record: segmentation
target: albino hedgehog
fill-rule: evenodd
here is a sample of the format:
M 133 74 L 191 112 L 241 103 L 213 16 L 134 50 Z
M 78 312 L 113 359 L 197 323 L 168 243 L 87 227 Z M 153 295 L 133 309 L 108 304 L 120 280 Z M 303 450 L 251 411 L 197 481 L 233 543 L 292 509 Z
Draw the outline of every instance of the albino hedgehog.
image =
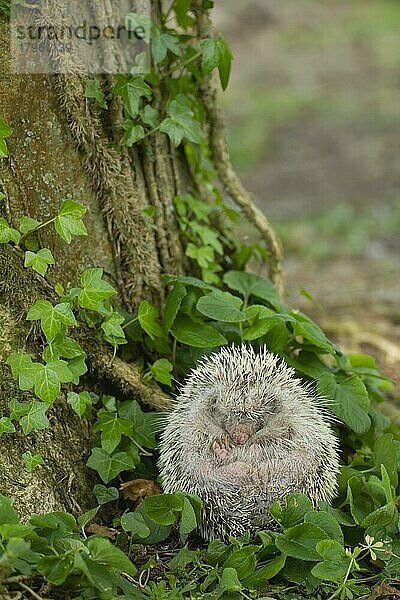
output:
M 282 360 L 267 351 L 265 347 L 256 353 L 252 348 L 244 346 L 224 348 L 201 361 L 191 373 L 178 396 L 174 409 L 167 417 L 167 425 L 161 436 L 159 464 L 163 488 L 166 493 L 181 491 L 198 495 L 203 501 L 202 535 L 207 540 L 241 535 L 248 530 L 252 532 L 271 526 L 273 520 L 268 510 L 271 503 L 291 492 L 305 492 L 316 503 L 320 500 L 329 500 L 334 496 L 338 469 L 338 441 L 329 427 L 330 415 L 308 385 L 295 378 L 295 371 Z

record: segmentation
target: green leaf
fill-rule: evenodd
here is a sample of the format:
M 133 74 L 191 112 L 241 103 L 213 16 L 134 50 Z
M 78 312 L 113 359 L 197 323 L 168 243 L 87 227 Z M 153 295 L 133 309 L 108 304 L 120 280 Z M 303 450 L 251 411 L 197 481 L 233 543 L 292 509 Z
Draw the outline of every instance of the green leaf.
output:
M 145 131 L 142 125 L 135 124 L 133 121 L 130 121 L 127 126 L 122 142 L 125 147 L 130 147 L 145 137 Z
M 148 15 L 144 14 L 134 13 L 133 12 L 128 14 L 125 18 L 125 26 L 128 31 L 134 31 L 138 38 L 143 39 L 146 43 L 150 43 L 150 36 L 152 28 L 152 20 Z
M 205 38 L 200 41 L 199 46 L 202 56 L 202 69 L 203 73 L 208 74 L 212 72 L 212 70 L 218 66 L 220 56 L 218 49 L 217 40 L 212 37 L 208 37 L 210 38 Z
M 111 544 L 111 542 L 105 538 L 96 537 L 87 540 L 86 545 L 93 559 L 94 560 L 100 563 L 117 570 L 119 572 L 123 572 L 129 575 L 135 575 L 136 571 L 136 567 L 122 551 Z
M 331 581 L 338 583 L 343 579 L 347 572 L 352 558 L 346 554 L 342 544 L 335 540 L 323 540 L 317 543 L 316 548 L 317 552 L 324 560 L 313 567 L 312 574 L 319 579 Z
M 5 524 L 19 524 L 19 519 L 18 515 L 12 506 L 14 502 L 14 500 L 5 496 L 0 494 L 0 525 Z
M 28 435 L 32 431 L 35 429 L 46 429 L 50 424 L 46 414 L 48 406 L 45 402 L 32 401 L 26 405 L 26 412 L 24 416 L 20 419 L 20 424 L 22 428 L 24 435 Z
M 124 513 L 121 518 L 121 525 L 124 531 L 130 532 L 135 535 L 141 538 L 147 538 L 150 534 L 151 531 L 146 522 L 144 518 L 140 513 L 136 512 L 132 512 L 130 513 Z
M 59 556 L 46 556 L 40 559 L 37 565 L 38 571 L 44 575 L 49 583 L 59 586 L 63 584 L 70 573 L 73 567 L 74 558 L 73 558 L 72 554 L 66 554 Z
M 165 332 L 169 332 L 174 322 L 180 307 L 183 299 L 187 293 L 185 287 L 179 282 L 175 284 L 175 285 L 172 291 L 168 295 L 165 303 L 164 310 L 164 328 Z
M 11 433 L 15 432 L 15 427 L 9 417 L 1 417 L 0 420 L 0 437 L 5 433 Z
M 93 492 L 99 505 L 105 504 L 109 502 L 117 500 L 119 497 L 119 493 L 116 487 L 108 487 L 108 488 L 101 484 L 96 484 L 93 489 Z
M 183 498 L 183 506 L 181 515 L 180 530 L 180 535 L 181 541 L 186 541 L 188 534 L 195 530 L 197 526 L 197 521 L 196 514 L 191 503 L 187 498 Z
M 149 125 L 153 128 L 157 127 L 159 111 L 148 104 L 144 108 L 144 109 L 141 114 L 142 120 L 145 124 Z M 154 210 L 154 207 L 150 207 L 153 208 Z
M 279 550 L 288 556 L 306 561 L 318 561 L 320 556 L 315 548 L 317 543 L 321 540 L 329 538 L 327 534 L 317 526 L 311 523 L 303 523 L 287 529 L 284 534 L 277 535 L 275 542 Z
M 238 576 L 239 580 L 251 576 L 255 569 L 257 563 L 255 553 L 259 550 L 259 546 L 249 545 L 233 552 L 227 559 L 222 566 L 223 569 L 228 568 L 234 568 Z
M 61 387 L 61 383 L 66 383 L 71 382 L 72 376 L 71 372 L 68 367 L 68 362 L 61 360 L 55 360 L 45 365 L 41 365 L 36 377 L 35 388 L 35 394 L 42 400 L 48 404 L 52 404 L 59 394 Z
M 295 336 L 302 336 L 305 341 L 319 348 L 328 352 L 333 352 L 335 349 L 334 345 L 328 340 L 320 328 L 316 324 L 311 322 L 300 314 L 293 313 L 297 321 L 293 327 L 293 332 Z
M 220 591 L 224 593 L 225 592 L 237 592 L 241 590 L 242 586 L 239 580 L 237 573 L 235 569 L 231 567 L 228 567 L 223 570 L 220 580 Z
M 70 359 L 86 355 L 82 347 L 73 339 L 61 333 L 58 333 L 51 343 L 51 354 L 49 354 L 50 360 L 47 361 L 45 357 L 46 362 L 50 362 L 52 359 L 57 358 L 61 356 L 65 358 Z
M 107 341 L 114 345 L 124 344 L 127 343 L 124 331 L 121 326 L 125 319 L 118 312 L 113 312 L 101 325 L 101 327 L 104 332 L 104 336 Z
M 87 231 L 82 219 L 82 218 L 86 211 L 86 207 L 70 199 L 65 199 L 62 204 L 55 220 L 55 227 L 56 231 L 59 235 L 66 243 L 70 243 L 73 235 L 81 236 L 83 235 L 87 235 Z
M 251 273 L 247 273 L 243 271 L 233 271 L 226 272 L 223 278 L 224 283 L 231 289 L 238 291 L 246 298 L 252 295 L 256 297 L 269 302 L 274 305 L 280 305 L 280 301 L 278 293 L 272 283 L 263 278 Z
M 12 353 L 7 359 L 6 363 L 11 367 L 13 378 L 18 377 L 19 388 L 22 390 L 28 390 L 33 388 L 36 382 L 36 378 L 42 367 L 41 363 L 33 363 L 30 354 Z
M 382 464 L 384 466 L 390 479 L 391 484 L 396 488 L 398 483 L 397 462 L 397 453 L 393 438 L 393 434 L 389 433 L 386 433 L 376 440 L 373 447 L 373 453 L 374 463 L 380 471 Z
M 218 67 L 220 80 L 222 89 L 225 91 L 228 85 L 230 75 L 232 58 L 233 58 L 231 51 L 227 43 L 224 38 L 220 37 L 217 41 L 217 45 L 219 54 L 219 62 Z
M 225 337 L 213 328 L 205 324 L 200 324 L 196 323 L 186 316 L 179 316 L 175 321 L 171 334 L 180 342 L 190 346 L 202 348 L 220 346 L 228 343 Z
M 365 433 L 370 428 L 371 422 L 368 415 L 369 399 L 367 391 L 360 377 L 354 375 L 342 381 L 338 382 L 332 373 L 327 373 L 320 376 L 317 383 L 317 390 L 320 395 L 333 401 L 329 405 L 330 410 L 350 428 L 357 433 Z
M 79 382 L 80 376 L 84 375 L 88 370 L 85 361 L 85 355 L 81 355 L 68 361 L 68 368 L 71 374 L 71 382 L 78 386 Z
M 201 128 L 199 122 L 195 120 L 194 114 L 186 98 L 183 94 L 179 94 L 175 99 L 170 101 L 167 108 L 168 117 L 163 120 L 160 126 L 160 130 L 169 136 L 174 146 L 178 146 L 184 138 L 197 144 L 201 143 L 202 135 Z
M 119 411 L 119 416 L 129 420 L 134 423 L 133 439 L 141 446 L 148 448 L 156 448 L 155 432 L 160 431 L 160 424 L 162 428 L 162 421 L 160 415 L 155 413 L 142 411 L 138 402 L 134 400 L 130 400 L 120 404 Z
M 114 88 L 114 93 L 118 96 L 122 97 L 125 109 L 129 116 L 134 119 L 138 115 L 140 102 L 143 97 L 150 99 L 152 96 L 152 90 L 145 82 L 143 77 L 138 75 L 129 77 L 122 75 L 116 75 L 116 84 Z
M 92 98 L 96 100 L 98 104 L 101 108 L 107 109 L 107 104 L 105 101 L 105 95 L 101 88 L 99 80 L 95 79 L 87 79 L 85 87 L 85 94 L 84 94 L 86 98 Z
M 78 302 L 81 307 L 97 311 L 101 309 L 103 301 L 117 294 L 117 291 L 107 282 L 102 278 L 103 274 L 103 269 L 99 268 L 93 268 L 85 270 L 81 277 L 81 283 L 83 288 L 79 294 L 78 298 Z
M 9 226 L 7 222 L 4 218 L 0 218 L 0 243 L 7 243 L 12 242 L 15 244 L 19 244 L 21 237 L 21 235 L 19 231 Z M 1 156 L 1 147 L 0 149 L 0 158 Z
M 155 361 L 150 367 L 150 371 L 152 375 L 155 380 L 166 385 L 171 386 L 173 378 L 173 365 L 168 359 L 162 358 Z
M 191 26 L 195 23 L 195 19 L 191 16 L 186 13 L 191 9 L 192 0 L 174 0 L 173 5 L 173 9 L 175 13 L 178 25 L 183 28 L 186 29 Z
M 71 305 L 69 302 L 64 302 L 57 304 L 54 308 L 55 318 L 65 325 L 74 327 L 78 324 L 73 313 Z
M 0 137 L 3 138 L 7 138 L 11 136 L 13 131 L 11 127 L 8 125 L 4 119 L 0 117 Z
M 88 408 L 92 406 L 92 399 L 88 391 L 84 391 L 79 393 L 73 392 L 68 392 L 67 397 L 67 402 L 78 416 L 83 416 L 86 412 Z
M 41 299 L 38 299 L 32 306 L 28 312 L 26 319 L 29 320 L 41 320 L 41 327 L 48 341 L 53 340 L 61 328 L 61 324 L 58 313 L 56 315 L 55 309 L 49 301 Z
M 22 216 L 19 221 L 19 229 L 20 233 L 24 235 L 28 233 L 32 232 L 38 228 L 42 223 L 43 222 L 37 221 L 37 220 L 27 216 Z
M 100 508 L 101 507 L 97 506 L 87 511 L 78 517 L 77 520 L 82 529 L 84 529 L 88 523 L 90 523 L 97 514 Z
M 140 324 L 142 328 L 150 337 L 153 340 L 158 337 L 164 337 L 165 335 L 163 330 L 160 324 L 156 320 L 158 317 L 158 310 L 146 300 L 144 300 L 139 304 L 138 315 L 138 319 Z
M 179 45 L 179 41 L 177 37 L 168 33 L 159 33 L 153 36 L 151 40 L 151 45 L 152 55 L 155 63 L 158 64 L 163 61 L 167 54 L 168 49 L 169 50 L 178 57 L 181 53 Z
M 343 546 L 344 542 L 343 533 L 337 521 L 334 516 L 325 511 L 308 511 L 304 518 L 304 522 L 313 523 L 321 529 L 328 535 L 331 540 L 335 540 Z
M 121 441 L 122 435 L 129 436 L 132 434 L 132 422 L 128 419 L 120 418 L 116 413 L 112 413 L 101 409 L 98 413 L 99 420 L 93 425 L 93 431 L 97 432 L 101 431 L 101 446 L 108 454 L 112 453 Z
M 102 448 L 93 448 L 90 456 L 86 464 L 91 468 L 97 471 L 104 483 L 107 483 L 113 479 L 123 471 L 134 469 L 135 464 L 126 452 L 118 452 L 111 456 Z
M 372 526 L 377 525 L 384 528 L 392 524 L 397 524 L 398 520 L 398 513 L 395 502 L 392 501 L 377 509 L 366 516 L 361 522 L 361 526 L 365 529 Z
M 159 495 L 146 497 L 143 503 L 145 511 L 149 518 L 159 525 L 170 525 L 175 523 L 177 519 L 177 513 L 182 511 L 184 503 L 182 498 L 180 496 L 173 494 L 161 494 Z
M 281 554 L 270 561 L 265 565 L 254 571 L 254 573 L 245 579 L 244 582 L 245 586 L 251 589 L 256 589 L 258 590 L 264 588 L 270 579 L 271 579 L 281 571 L 285 564 L 286 558 L 286 554 Z
M 312 508 L 312 503 L 308 496 L 300 493 L 292 493 L 287 495 L 283 501 L 276 501 L 269 507 L 269 511 L 274 518 L 284 527 L 287 528 L 296 525 L 302 521 L 305 514 L 309 512 Z
M 240 310 L 244 301 L 228 292 L 216 291 L 212 291 L 198 300 L 197 304 L 197 308 L 201 313 L 214 320 L 225 322 L 239 322 L 247 319 L 246 314 Z
M 29 451 L 28 451 L 22 454 L 23 461 L 24 459 L 25 466 L 28 472 L 32 472 L 38 465 L 44 464 L 44 460 L 40 454 L 36 454 L 32 455 L 33 454 Z
M 25 257 L 24 266 L 27 267 L 32 266 L 33 270 L 40 274 L 40 275 L 45 276 L 49 265 L 51 265 L 55 263 L 54 257 L 49 249 L 43 248 L 36 253 L 28 251 L 25 252 Z

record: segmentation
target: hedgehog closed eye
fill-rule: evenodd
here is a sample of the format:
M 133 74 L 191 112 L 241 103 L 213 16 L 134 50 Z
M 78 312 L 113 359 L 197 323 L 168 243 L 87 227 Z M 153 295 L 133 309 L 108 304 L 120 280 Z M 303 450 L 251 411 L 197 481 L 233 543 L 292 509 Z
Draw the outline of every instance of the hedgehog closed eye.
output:
M 264 348 L 257 352 L 244 346 L 224 348 L 203 360 L 187 379 L 177 400 L 176 407 L 167 417 L 167 425 L 161 437 L 159 467 L 164 492 L 171 493 L 179 490 L 198 495 L 203 501 L 201 533 L 205 539 L 222 538 L 241 535 L 247 531 L 254 533 L 256 529 L 273 527 L 274 523 L 267 509 L 276 499 L 283 499 L 287 493 L 296 491 L 308 494 L 316 505 L 320 500 L 331 500 L 335 493 L 338 468 L 338 454 L 337 441 L 330 427 L 331 417 L 321 400 L 312 393 L 309 386 L 296 379 L 294 370 Z M 204 394 L 205 384 L 218 391 L 215 401 L 211 402 Z

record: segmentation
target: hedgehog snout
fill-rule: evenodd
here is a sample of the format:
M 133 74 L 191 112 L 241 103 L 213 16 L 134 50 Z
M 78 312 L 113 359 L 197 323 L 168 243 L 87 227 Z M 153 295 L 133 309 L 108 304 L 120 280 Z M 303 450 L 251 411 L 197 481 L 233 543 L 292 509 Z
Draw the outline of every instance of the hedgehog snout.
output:
M 239 423 L 229 424 L 226 426 L 226 430 L 235 445 L 242 445 L 246 443 L 251 436 L 259 429 L 258 425 L 254 422 L 248 422 L 244 421 Z

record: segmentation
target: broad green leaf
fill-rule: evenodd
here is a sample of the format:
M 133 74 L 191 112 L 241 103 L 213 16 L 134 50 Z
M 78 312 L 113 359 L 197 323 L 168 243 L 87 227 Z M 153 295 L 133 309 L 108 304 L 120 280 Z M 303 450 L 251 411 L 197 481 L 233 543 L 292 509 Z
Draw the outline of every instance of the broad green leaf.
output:
M 75 317 L 72 310 L 71 304 L 68 302 L 63 302 L 58 304 L 54 308 L 54 312 L 56 319 L 67 326 L 76 326 L 77 324 Z
M 271 579 L 281 571 L 285 564 L 286 558 L 286 554 L 281 554 L 271 560 L 265 565 L 254 571 L 253 574 L 246 578 L 244 581 L 245 586 L 251 589 L 261 589 L 265 587 L 270 579 Z
M 142 120 L 145 124 L 149 125 L 153 128 L 157 127 L 159 111 L 148 104 L 144 108 L 141 115 L 142 119 Z M 153 208 L 155 207 L 150 207 Z
M 132 76 L 128 77 L 124 75 L 116 75 L 116 84 L 114 88 L 114 93 L 118 96 L 122 97 L 125 109 L 129 116 L 134 119 L 138 115 L 139 111 L 140 100 L 144 97 L 148 99 L 152 98 L 152 90 L 147 84 L 142 76 Z
M 115 500 L 119 499 L 119 493 L 116 487 L 108 487 L 108 488 L 101 484 L 96 484 L 93 489 L 93 492 L 99 505 L 102 505 Z
M 28 390 L 33 388 L 36 382 L 37 375 L 41 372 L 42 366 L 40 363 L 34 363 L 30 355 L 18 353 L 12 353 L 7 359 L 6 363 L 11 367 L 14 379 L 18 377 L 19 388 L 22 390 Z
M 350 428 L 357 433 L 365 433 L 369 428 L 371 424 L 370 418 L 368 415 L 369 403 L 369 399 L 367 391 L 360 377 L 354 375 L 342 381 L 338 382 L 332 373 L 325 373 L 319 377 L 317 384 L 317 391 L 321 396 L 333 401 L 329 405 L 330 410 Z
M 196 558 L 200 556 L 202 550 L 189 550 L 187 545 L 182 548 L 179 551 L 168 563 L 168 567 L 173 573 L 186 570 L 185 569 L 189 564 L 194 562 Z
M 125 147 L 130 147 L 145 137 L 145 131 L 142 125 L 136 124 L 132 121 L 130 121 L 127 126 L 122 142 Z
M 24 266 L 27 267 L 32 266 L 33 270 L 40 274 L 40 275 L 45 276 L 49 265 L 51 265 L 55 263 L 54 257 L 49 249 L 43 248 L 36 253 L 28 251 L 25 252 L 25 257 Z
M 18 245 L 21 238 L 21 235 L 19 231 L 9 226 L 8 222 L 4 218 L 0 218 L 0 244 L 3 244 L 11 242 Z M 1 156 L 1 147 L 0 149 L 0 158 Z
M 308 496 L 300 493 L 292 493 L 287 495 L 283 501 L 276 501 L 269 507 L 269 511 L 274 518 L 284 527 L 287 528 L 296 525 L 302 521 L 304 517 L 304 515 L 312 509 L 312 503 Z
M 365 529 L 372 526 L 377 525 L 384 528 L 392 524 L 397 524 L 399 518 L 398 513 L 395 502 L 392 501 L 377 509 L 366 516 L 361 522 L 361 526 Z
M 219 74 L 222 90 L 226 89 L 228 85 L 230 75 L 232 58 L 233 58 L 231 51 L 227 43 L 224 38 L 220 37 L 217 41 L 217 43 L 219 54 L 219 62 L 218 66 Z
M 136 512 L 130 512 L 122 515 L 121 520 L 121 525 L 124 531 L 130 532 L 135 535 L 141 538 L 147 538 L 150 534 L 151 531 L 146 522 L 144 518 L 140 513 Z
M 143 503 L 145 511 L 149 518 L 159 525 L 170 525 L 175 523 L 177 519 L 177 514 L 183 510 L 184 503 L 182 498 L 174 494 L 162 494 L 145 498 Z
M 313 567 L 312 574 L 316 577 L 322 580 L 326 580 L 336 582 L 341 582 L 347 572 L 352 558 L 346 554 L 342 544 L 335 540 L 323 540 L 317 543 L 316 548 L 317 552 L 324 560 Z
M 83 235 L 87 235 L 87 231 L 82 219 L 82 218 L 86 211 L 86 207 L 70 199 L 65 199 L 62 204 L 55 220 L 55 227 L 56 231 L 59 235 L 66 243 L 70 243 L 73 235 L 81 236 Z
M 120 404 L 119 411 L 119 416 L 134 422 L 133 434 L 133 438 L 140 446 L 152 449 L 156 447 L 155 433 L 157 433 L 163 425 L 163 421 L 161 415 L 155 413 L 142 411 L 138 402 L 134 400 L 130 400 Z
M 48 341 L 53 340 L 61 328 L 61 323 L 51 303 L 47 300 L 39 299 L 32 306 L 28 312 L 26 319 L 29 320 L 40 320 L 42 329 Z
M 162 358 L 157 360 L 149 367 L 151 374 L 155 380 L 166 385 L 171 386 L 173 378 L 173 365 L 167 358 Z
M 99 268 L 92 268 L 85 271 L 84 272 L 81 277 L 81 283 L 83 288 L 79 294 L 78 298 L 78 302 L 81 307 L 97 311 L 101 308 L 103 301 L 117 294 L 117 291 L 110 284 L 103 279 L 103 269 Z
M 23 461 L 24 459 L 25 466 L 28 472 L 32 472 L 38 465 L 44 464 L 44 460 L 40 454 L 36 454 L 32 455 L 33 454 L 29 451 L 28 451 L 22 454 Z
M 261 277 L 254 274 L 241 271 L 233 271 L 226 272 L 223 278 L 224 283 L 231 289 L 238 291 L 246 298 L 252 295 L 256 297 L 269 302 L 274 305 L 280 305 L 279 295 L 276 289 L 271 282 Z
M 122 435 L 131 436 L 133 423 L 128 419 L 120 418 L 116 413 L 112 413 L 107 411 L 102 410 L 98 412 L 99 420 L 94 424 L 93 429 L 94 432 L 101 432 L 101 447 L 110 455 L 120 443 Z
M 15 432 L 15 427 L 9 417 L 1 417 L 0 420 L 0 437 L 5 433 L 11 433 Z
M 92 399 L 88 391 L 84 391 L 79 393 L 73 392 L 68 392 L 67 397 L 67 402 L 78 416 L 83 416 L 86 412 L 88 408 L 92 406 Z
M 383 464 L 385 468 L 392 484 L 396 489 L 398 481 L 397 464 L 397 453 L 395 445 L 393 441 L 393 434 L 389 433 L 386 433 L 376 440 L 373 447 L 373 456 L 376 467 L 380 470 Z
M 228 292 L 216 291 L 212 291 L 198 300 L 197 304 L 197 308 L 201 313 L 210 318 L 218 321 L 227 322 L 239 322 L 247 319 L 246 314 L 240 310 L 244 301 Z
M 175 285 L 172 291 L 168 295 L 165 303 L 164 310 L 164 328 L 165 332 L 169 332 L 174 322 L 180 307 L 183 299 L 187 293 L 185 287 L 179 282 L 175 284 Z
M 183 542 L 187 539 L 188 534 L 195 530 L 197 526 L 197 521 L 196 514 L 190 502 L 187 498 L 183 498 L 183 506 L 181 515 L 180 528 L 180 537 Z
M 216 589 L 219 598 L 224 592 L 237 592 L 241 590 L 242 586 L 239 580 L 238 575 L 236 571 L 233 567 L 228 567 L 223 570 L 220 580 L 219 589 Z
M 172 529 L 172 525 L 163 525 L 157 524 L 148 516 L 143 501 L 135 510 L 135 514 L 140 514 L 150 531 L 150 534 L 145 538 L 146 545 L 152 544 L 156 544 L 167 539 L 170 534 Z M 137 537 L 135 541 L 140 542 L 142 538 Z
M 185 29 L 192 26 L 195 22 L 195 18 L 187 14 L 192 4 L 192 0 L 174 0 L 173 5 L 173 9 L 175 13 L 178 25 Z
M 38 571 L 43 574 L 50 583 L 59 586 L 63 584 L 73 568 L 74 559 L 72 554 L 66 554 L 59 556 L 46 556 L 40 559 L 37 565 Z
M 212 70 L 218 66 L 220 56 L 218 49 L 217 40 L 212 37 L 208 37 L 210 38 L 205 38 L 200 41 L 199 46 L 202 56 L 202 69 L 203 73 L 208 74 L 212 72 Z
M 150 337 L 153 340 L 158 337 L 164 337 L 165 335 L 163 330 L 161 326 L 157 321 L 158 315 L 158 310 L 146 300 L 144 300 L 139 304 L 138 315 L 138 319 L 140 324 L 142 328 Z
M 200 144 L 202 137 L 202 131 L 199 123 L 195 118 L 193 111 L 191 109 L 186 97 L 180 93 L 175 99 L 170 101 L 167 108 L 167 112 L 168 116 L 161 122 L 160 130 L 169 136 L 174 146 L 178 146 L 184 138 L 195 143 Z
M 19 524 L 19 519 L 18 515 L 12 506 L 14 502 L 14 500 L 5 496 L 0 494 L 0 525 L 5 524 Z
M 335 517 L 327 512 L 323 511 L 318 511 L 310 510 L 304 517 L 304 522 L 313 523 L 321 529 L 328 535 L 331 540 L 335 540 L 343 545 L 344 542 L 343 533 Z
M 151 49 L 153 58 L 155 63 L 158 64 L 163 61 L 167 54 L 168 49 L 169 50 L 178 57 L 181 53 L 179 45 L 179 41 L 177 37 L 168 33 L 157 33 L 157 35 L 153 35 L 151 41 Z
M 98 79 L 87 79 L 85 86 L 85 97 L 95 99 L 101 108 L 107 109 L 107 104 L 105 101 L 105 95 L 101 88 L 100 83 Z
M 56 336 L 51 343 L 51 352 L 49 356 L 53 357 L 46 362 L 50 362 L 56 358 L 61 356 L 65 358 L 70 359 L 85 355 L 83 348 L 73 339 L 60 333 L 56 335 Z
M 125 319 L 118 312 L 113 312 L 101 325 L 101 327 L 104 332 L 105 339 L 114 345 L 118 345 L 127 343 L 125 336 L 125 333 L 121 326 Z
M 20 233 L 24 235 L 28 233 L 32 232 L 38 228 L 42 223 L 43 222 L 37 221 L 37 220 L 27 216 L 22 216 L 19 221 L 19 229 Z
M 104 483 L 107 483 L 119 475 L 122 471 L 131 470 L 135 467 L 135 464 L 126 452 L 118 452 L 111 456 L 102 448 L 93 448 L 90 456 L 86 464 L 91 468 L 97 471 Z
M 306 561 L 318 561 L 320 556 L 315 548 L 318 542 L 329 537 L 321 528 L 311 523 L 303 523 L 292 527 L 286 530 L 284 534 L 281 534 L 276 537 L 276 545 L 281 552 L 294 558 Z
M 67 383 L 72 381 L 72 374 L 68 367 L 68 362 L 61 360 L 56 360 L 44 365 L 40 365 L 40 371 L 36 374 L 35 393 L 39 398 L 48 404 L 52 404 L 59 394 L 61 387 L 61 383 Z
M 71 374 L 71 382 L 78 386 L 80 377 L 88 371 L 85 360 L 85 355 L 81 355 L 68 361 L 68 368 Z
M 225 337 L 213 328 L 205 324 L 194 323 L 190 318 L 183 316 L 179 316 L 175 321 L 171 334 L 180 342 L 190 346 L 202 348 L 220 346 L 228 343 Z
M 50 424 L 46 414 L 47 408 L 48 410 L 48 405 L 43 402 L 33 401 L 28 404 L 26 413 L 20 420 L 20 424 L 22 428 L 24 435 L 28 435 L 32 431 L 35 429 L 46 429 Z
M 234 568 L 239 579 L 242 580 L 243 578 L 251 576 L 255 569 L 257 563 L 255 553 L 259 550 L 260 546 L 250 545 L 234 551 L 227 559 L 222 566 L 223 569 L 228 568 Z
M 333 352 L 335 348 L 322 331 L 316 324 L 309 321 L 301 315 L 294 312 L 294 315 L 297 321 L 293 326 L 293 332 L 295 336 L 302 336 L 305 342 L 317 347 L 328 352 Z
M 218 289 L 213 286 L 204 282 L 200 279 L 190 276 L 178 276 L 174 275 L 164 274 L 162 277 L 166 284 L 176 283 L 178 282 L 186 286 L 191 286 L 197 288 L 208 290 L 212 291 Z
M 78 516 L 77 520 L 82 529 L 84 529 L 88 523 L 90 523 L 94 518 L 97 514 L 100 508 L 101 507 L 97 506 L 87 511 L 79 516 Z

